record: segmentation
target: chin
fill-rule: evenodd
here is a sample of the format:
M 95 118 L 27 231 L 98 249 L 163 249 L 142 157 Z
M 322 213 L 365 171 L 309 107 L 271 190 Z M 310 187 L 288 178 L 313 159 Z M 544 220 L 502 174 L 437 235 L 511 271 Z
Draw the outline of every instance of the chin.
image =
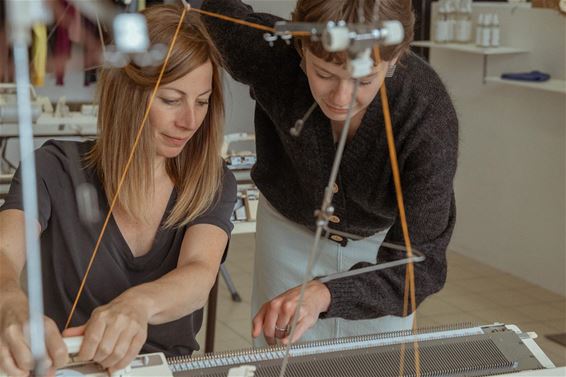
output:
M 158 155 L 167 159 L 170 159 L 175 158 L 180 155 L 183 150 L 184 146 L 183 148 L 178 148 L 166 147 L 164 148 L 160 148 L 160 150 L 158 150 Z
M 332 111 L 327 109 L 323 109 L 323 113 L 324 113 L 326 117 L 332 121 L 344 122 L 346 120 L 347 116 L 347 114 L 338 114 Z

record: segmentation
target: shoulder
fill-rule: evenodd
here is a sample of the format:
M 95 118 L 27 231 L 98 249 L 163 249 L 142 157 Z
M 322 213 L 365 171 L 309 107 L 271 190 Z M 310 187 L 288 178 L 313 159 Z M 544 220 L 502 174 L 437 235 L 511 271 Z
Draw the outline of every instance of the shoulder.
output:
M 232 172 L 224 165 L 221 184 L 216 194 L 216 198 L 210 207 L 201 215 L 191 222 L 188 226 L 199 224 L 209 224 L 217 226 L 224 230 L 229 236 L 233 228 L 233 225 L 230 219 L 233 211 L 237 196 L 237 187 L 236 180 Z
M 428 63 L 418 56 L 411 52 L 400 60 L 394 76 L 388 84 L 396 97 L 401 97 L 414 106 L 416 104 L 422 107 L 437 103 L 449 103 L 449 107 L 452 108 L 450 97 L 442 80 L 432 67 Z
M 57 140 L 52 139 L 45 142 L 41 147 L 36 150 L 36 154 L 39 156 L 63 161 L 71 159 L 82 158 L 93 147 L 95 142 L 91 140 L 85 141 L 79 141 Z
M 405 155 L 412 153 L 420 153 L 435 154 L 450 153 L 450 160 L 456 157 L 458 145 L 458 121 L 457 114 L 449 94 L 440 77 L 428 63 L 413 53 L 410 53 L 400 60 L 394 76 L 386 81 L 391 107 L 391 111 L 396 129 L 396 134 Z
M 223 167 L 222 180 L 222 184 L 220 189 L 221 193 L 222 200 L 236 200 L 237 194 L 237 182 L 235 177 L 233 173 L 228 168 L 224 162 Z
M 439 127 L 448 132 L 457 132 L 457 115 L 449 94 L 444 84 L 439 76 L 429 64 L 412 52 L 400 61 L 398 69 L 388 86 L 392 88 L 392 99 L 395 104 L 397 114 L 401 114 L 407 124 L 418 125 L 419 131 L 434 130 L 438 131 Z
M 37 169 L 41 173 L 53 174 L 59 172 L 73 173 L 71 171 L 81 168 L 83 158 L 91 149 L 95 141 L 87 141 L 81 142 L 75 141 L 49 140 L 35 151 Z

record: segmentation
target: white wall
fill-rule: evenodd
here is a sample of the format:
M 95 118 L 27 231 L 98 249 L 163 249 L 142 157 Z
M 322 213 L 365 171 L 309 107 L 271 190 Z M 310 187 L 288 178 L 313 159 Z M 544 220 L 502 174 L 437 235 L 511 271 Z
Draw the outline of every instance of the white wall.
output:
M 566 296 L 566 173 L 565 135 L 566 123 L 566 95 L 498 84 L 482 84 L 482 56 L 443 50 L 431 49 L 431 63 L 441 76 L 450 91 L 460 118 L 461 146 L 455 186 L 458 212 L 456 227 L 450 248 L 558 293 Z M 495 6 L 483 5 L 474 7 L 475 12 L 497 12 L 501 21 L 502 45 L 530 49 L 530 54 L 489 57 L 488 75 L 498 75 L 503 72 L 538 69 L 549 73 L 555 78 L 565 79 L 566 59 L 566 18 L 553 10 L 515 8 L 499 5 Z

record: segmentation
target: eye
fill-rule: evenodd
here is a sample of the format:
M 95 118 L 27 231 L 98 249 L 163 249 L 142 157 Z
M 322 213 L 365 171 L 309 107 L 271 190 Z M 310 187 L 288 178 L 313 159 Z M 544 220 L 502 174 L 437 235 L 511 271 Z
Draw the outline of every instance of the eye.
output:
M 198 100 L 197 103 L 198 105 L 203 107 L 208 106 L 210 102 L 208 101 L 210 100 Z
M 360 84 L 362 86 L 366 86 L 372 84 L 373 81 L 371 80 L 367 81 L 361 81 Z
M 180 102 L 180 100 L 178 99 L 170 99 L 162 97 L 160 97 L 161 100 L 164 104 L 172 106 L 174 105 L 178 105 Z
M 333 76 L 329 74 L 325 74 L 317 71 L 316 74 L 319 78 L 327 80 L 332 78 Z

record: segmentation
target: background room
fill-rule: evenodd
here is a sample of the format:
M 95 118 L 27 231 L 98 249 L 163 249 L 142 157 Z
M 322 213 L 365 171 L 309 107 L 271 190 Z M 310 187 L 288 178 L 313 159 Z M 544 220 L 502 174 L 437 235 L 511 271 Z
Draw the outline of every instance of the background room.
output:
M 457 213 L 456 226 L 447 250 L 448 274 L 444 288 L 424 301 L 417 311 L 418 327 L 428 327 L 464 323 L 483 325 L 497 322 L 514 324 L 523 330 L 538 333 L 536 342 L 556 366 L 566 366 L 566 7 L 560 12 L 558 0 L 509 1 L 423 0 L 413 2 L 417 21 L 412 51 L 428 62 L 438 74 L 452 98 L 459 120 L 459 157 L 454 185 Z M 254 266 L 256 215 L 259 192 L 249 174 L 256 160 L 254 137 L 254 102 L 247 87 L 237 82 L 224 72 L 226 116 L 223 156 L 238 180 L 238 199 L 232 219 L 235 225 L 226 262 L 222 266 L 198 340 L 201 346 L 199 353 L 224 351 L 251 347 L 251 294 Z M 45 48 L 52 54 L 61 47 L 58 43 L 67 38 L 65 58 L 47 63 L 45 73 L 33 76 L 33 129 L 36 148 L 51 138 L 77 139 L 96 138 L 96 66 L 86 66 L 85 40 L 99 40 L 99 32 L 95 23 L 83 20 L 89 24 L 82 35 L 73 35 L 73 30 L 55 29 L 53 22 L 47 29 Z M 0 203 L 8 191 L 12 176 L 20 161 L 13 68 L 6 31 L 0 29 Z M 288 19 L 296 3 L 292 0 L 244 0 L 257 11 L 269 13 Z M 65 18 L 74 13 L 71 6 Z M 148 0 L 133 3 L 158 3 Z

